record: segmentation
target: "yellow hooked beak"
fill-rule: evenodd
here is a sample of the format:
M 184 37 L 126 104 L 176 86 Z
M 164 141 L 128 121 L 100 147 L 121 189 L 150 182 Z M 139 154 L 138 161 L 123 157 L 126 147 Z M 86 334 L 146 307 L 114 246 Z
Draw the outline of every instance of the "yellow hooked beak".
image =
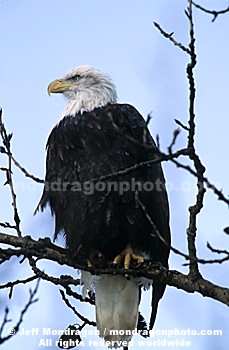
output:
M 48 89 L 48 91 L 49 96 L 52 93 L 61 93 L 67 90 L 68 90 L 71 85 L 72 84 L 68 83 L 63 79 L 58 79 L 53 81 L 49 84 L 47 91 Z

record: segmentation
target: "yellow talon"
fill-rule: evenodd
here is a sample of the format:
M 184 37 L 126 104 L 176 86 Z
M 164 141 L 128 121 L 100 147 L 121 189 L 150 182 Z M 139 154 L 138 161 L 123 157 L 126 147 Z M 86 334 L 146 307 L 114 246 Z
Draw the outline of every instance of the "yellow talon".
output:
M 113 263 L 114 264 L 118 264 L 116 265 L 120 264 L 123 259 L 123 258 L 125 255 L 125 250 L 123 251 L 118 255 L 114 258 Z
M 131 262 L 131 260 L 135 260 L 139 263 L 144 262 L 144 259 L 140 256 L 135 254 L 130 246 L 131 245 L 128 245 L 125 250 L 121 252 L 121 253 L 114 258 L 113 263 L 114 264 L 120 264 L 123 260 L 123 265 L 125 269 L 129 269 Z

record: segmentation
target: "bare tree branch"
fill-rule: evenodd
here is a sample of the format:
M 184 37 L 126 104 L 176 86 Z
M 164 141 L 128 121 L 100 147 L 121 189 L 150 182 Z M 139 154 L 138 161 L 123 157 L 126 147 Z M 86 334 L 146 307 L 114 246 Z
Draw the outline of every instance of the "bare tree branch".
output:
M 8 167 L 9 168 L 1 169 L 5 171 L 6 175 L 6 180 L 5 184 L 9 184 L 12 200 L 12 204 L 14 212 L 14 220 L 16 229 L 18 236 L 21 236 L 20 223 L 20 218 L 18 212 L 17 204 L 16 199 L 16 194 L 14 190 L 13 180 L 12 173 L 12 155 L 10 147 L 10 141 L 12 137 L 12 134 L 7 134 L 4 125 L 2 121 L 2 109 L 0 109 L 0 134 L 2 138 L 4 147 L 1 148 L 1 151 L 3 151 L 5 146 L 7 151 L 8 159 Z
M 165 32 L 157 22 L 154 22 L 154 26 L 158 29 L 163 36 L 171 41 L 174 45 L 179 47 L 180 49 L 189 54 L 190 54 L 190 50 L 186 47 L 180 43 L 178 42 L 172 37 L 174 33 L 169 33 Z
M 82 315 L 76 310 L 74 306 L 73 307 L 67 298 L 66 298 L 65 294 L 62 290 L 58 291 L 60 292 L 62 298 L 65 303 L 74 313 L 80 320 L 89 325 L 96 326 L 96 323 L 93 321 L 91 321 Z
M 33 181 L 43 184 L 46 182 L 44 180 L 37 177 L 28 172 L 23 166 L 21 166 L 19 162 L 12 156 L 12 160 L 17 167 L 23 172 L 26 177 L 31 178 Z
M 187 75 L 189 83 L 189 122 L 188 143 L 187 147 L 189 150 L 189 158 L 193 161 L 197 176 L 197 188 L 196 203 L 189 207 L 190 216 L 189 217 L 189 225 L 187 229 L 187 234 L 189 255 L 197 258 L 196 246 L 195 242 L 197 229 L 196 222 L 197 216 L 200 212 L 203 206 L 203 200 L 205 191 L 204 184 L 203 176 L 205 169 L 196 153 L 195 148 L 195 143 L 194 139 L 195 133 L 195 114 L 194 110 L 195 94 L 195 85 L 194 76 L 193 72 L 197 62 L 196 59 L 195 47 L 194 28 L 192 12 L 192 2 L 193 1 L 189 0 L 188 10 L 185 12 L 189 20 L 190 30 L 190 41 L 189 45 L 190 51 L 190 61 L 187 66 Z M 190 274 L 196 278 L 200 276 L 200 273 L 198 267 L 198 262 L 190 264 Z
M 204 12 L 209 14 L 213 15 L 212 23 L 213 22 L 214 22 L 218 16 L 219 15 L 224 14 L 228 12 L 229 12 L 229 5 L 226 9 L 217 11 L 215 10 L 209 10 L 199 5 L 192 1 L 192 4 L 198 9 L 199 9 Z
M 24 316 L 27 311 L 31 305 L 38 301 L 38 299 L 35 299 L 35 296 L 37 292 L 39 285 L 39 280 L 38 280 L 34 289 L 34 290 L 29 289 L 30 296 L 28 301 L 23 309 L 20 314 L 19 320 L 18 321 L 14 327 L 12 327 L 12 331 L 6 336 L 2 336 L 4 328 L 7 323 L 11 322 L 12 321 L 7 319 L 7 318 L 9 311 L 8 307 L 7 309 L 6 307 L 5 312 L 4 318 L 2 324 L 0 328 L 0 344 L 1 344 L 8 340 L 18 332 L 21 324 L 22 324 Z
M 173 283 L 172 277 L 167 279 L 167 276 L 171 276 L 171 272 L 161 267 L 156 267 L 150 263 L 146 262 L 142 265 L 132 269 L 128 270 L 111 267 L 104 266 L 103 268 L 85 266 L 77 262 L 67 255 L 67 251 L 64 249 L 56 246 L 47 240 L 42 240 L 36 241 L 26 236 L 27 241 L 26 244 L 26 248 L 12 250 L 6 249 L 11 256 L 18 256 L 23 255 L 29 258 L 30 264 L 36 276 L 55 284 L 63 286 L 68 294 L 73 296 L 72 291 L 66 287 L 72 285 L 79 285 L 80 281 L 71 277 L 67 277 L 63 276 L 59 278 L 53 277 L 48 275 L 37 268 L 36 263 L 32 256 L 37 256 L 39 260 L 44 259 L 55 261 L 61 265 L 66 265 L 74 268 L 91 272 L 93 274 L 120 274 L 146 277 L 150 279 L 155 279 L 159 282 L 167 283 L 171 286 L 182 288 L 187 291 L 194 292 L 193 288 L 187 287 L 192 279 L 191 276 L 187 275 L 181 274 L 176 271 L 172 271 L 172 275 L 177 276 L 179 273 L 179 278 Z M 17 237 L 4 234 L 0 234 L 0 243 L 10 244 L 19 247 L 23 245 L 23 240 L 26 238 Z M 202 290 L 197 283 L 195 291 L 201 293 L 202 295 L 212 296 L 212 292 L 208 281 L 204 280 L 204 283 L 201 278 L 197 278 L 202 287 Z M 224 298 L 221 292 L 216 292 L 215 299 L 227 304 L 229 296 L 229 289 L 224 288 Z M 82 297 L 76 293 L 76 298 L 82 301 Z M 206 292 L 203 294 L 203 290 L 205 282 L 206 282 Z M 213 288 L 217 288 L 221 291 L 222 287 L 216 286 Z M 46 247 L 46 242 L 50 246 Z M 90 302 L 90 299 L 85 301 Z
M 217 263 L 222 263 L 229 260 L 229 252 L 225 250 L 220 251 L 218 250 L 216 251 L 220 254 L 226 254 L 226 257 L 219 259 L 206 260 L 197 258 L 184 253 L 179 250 L 166 242 L 164 238 L 161 235 L 155 224 L 152 219 L 148 212 L 146 207 L 141 200 L 139 196 L 139 194 L 136 190 L 135 197 L 135 198 L 137 205 L 139 205 L 148 221 L 152 227 L 152 230 L 157 237 L 167 246 L 169 246 L 170 250 L 174 252 L 176 254 L 180 255 L 185 258 L 185 259 L 191 261 L 187 264 L 183 264 L 184 266 L 189 265 L 196 263 L 208 264 Z M 210 250 L 210 245 L 211 244 L 207 243 L 207 246 Z M 214 251 L 211 247 L 212 252 L 217 252 L 215 251 Z
M 208 249 L 214 253 L 221 254 L 225 254 L 229 255 L 229 251 L 226 250 L 216 249 L 211 246 L 209 242 L 207 242 L 207 245 Z
M 0 284 L 0 289 L 3 289 L 10 288 L 9 297 L 9 299 L 11 299 L 13 291 L 13 289 L 16 285 L 29 283 L 30 282 L 38 278 L 35 274 L 34 276 L 29 277 L 25 279 L 19 280 L 18 279 L 14 281 L 6 283 L 7 284 L 1 285 Z
M 168 150 L 169 154 L 172 154 L 172 149 L 176 142 L 177 138 L 180 133 L 180 129 L 178 128 L 176 129 L 175 129 L 173 133 L 173 137 L 171 142 L 169 146 L 168 145 Z
M 184 129 L 184 130 L 189 131 L 189 128 L 180 121 L 177 119 L 175 119 L 175 122 Z

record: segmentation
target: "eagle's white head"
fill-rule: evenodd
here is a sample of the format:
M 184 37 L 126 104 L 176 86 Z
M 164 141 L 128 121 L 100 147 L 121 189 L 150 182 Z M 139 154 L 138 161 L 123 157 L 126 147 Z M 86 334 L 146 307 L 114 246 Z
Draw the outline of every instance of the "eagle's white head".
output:
M 48 93 L 62 93 L 66 96 L 69 101 L 69 103 L 64 112 L 62 117 L 67 116 L 73 116 L 78 113 L 82 113 L 85 111 L 91 111 L 98 107 L 102 107 L 110 103 L 116 103 L 117 99 L 117 95 L 115 86 L 109 76 L 103 72 L 99 70 L 89 66 L 81 66 L 71 70 L 62 78 L 53 81 L 49 84 L 48 89 Z

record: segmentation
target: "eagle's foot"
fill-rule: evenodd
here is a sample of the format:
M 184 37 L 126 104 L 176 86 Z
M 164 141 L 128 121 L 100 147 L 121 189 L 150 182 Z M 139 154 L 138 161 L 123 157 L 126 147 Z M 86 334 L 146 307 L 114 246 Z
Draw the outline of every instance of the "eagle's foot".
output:
M 98 264 L 100 265 L 104 260 L 104 256 L 100 251 L 96 250 L 97 251 L 93 251 L 90 255 L 90 257 L 91 258 L 87 259 L 87 265 L 88 267 L 97 266 Z
M 123 265 L 125 269 L 129 269 L 131 262 L 131 260 L 134 260 L 138 262 L 136 263 L 140 263 L 144 262 L 144 261 L 143 257 L 140 256 L 135 254 L 132 249 L 130 245 L 128 245 L 125 250 L 124 250 L 114 258 L 113 263 L 113 264 L 118 265 L 123 261 Z

